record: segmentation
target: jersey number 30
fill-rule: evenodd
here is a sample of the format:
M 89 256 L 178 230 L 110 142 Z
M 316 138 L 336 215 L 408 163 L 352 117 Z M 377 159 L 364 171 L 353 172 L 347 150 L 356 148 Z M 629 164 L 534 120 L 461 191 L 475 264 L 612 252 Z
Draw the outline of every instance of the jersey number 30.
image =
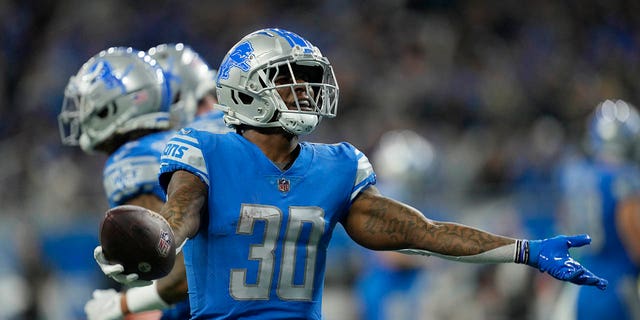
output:
M 257 219 L 265 222 L 263 243 L 251 245 L 249 252 L 249 260 L 255 260 L 259 261 L 257 280 L 255 284 L 246 284 L 247 269 L 232 269 L 230 276 L 230 295 L 237 300 L 268 300 L 274 278 L 275 264 L 280 263 L 280 268 L 276 291 L 279 298 L 283 300 L 293 300 L 310 301 L 312 297 L 318 244 L 325 226 L 324 213 L 320 207 L 289 207 L 289 220 L 286 221 L 284 242 L 280 261 L 276 261 L 275 253 L 284 216 L 280 209 L 274 206 L 252 205 L 244 204 L 242 208 L 236 234 L 247 235 L 253 234 L 254 224 Z M 296 262 L 296 249 L 304 224 L 311 224 L 310 232 L 306 244 L 302 244 L 306 252 L 305 261 L 301 264 Z M 304 266 L 303 284 L 294 284 L 294 277 L 296 270 L 296 264 Z

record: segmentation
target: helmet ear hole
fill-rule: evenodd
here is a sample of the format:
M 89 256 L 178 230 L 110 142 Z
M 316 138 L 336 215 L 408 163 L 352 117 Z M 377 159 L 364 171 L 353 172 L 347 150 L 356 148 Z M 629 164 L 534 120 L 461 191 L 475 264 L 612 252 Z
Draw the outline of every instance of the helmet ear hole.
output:
M 252 103 L 254 99 L 253 97 L 245 93 L 234 90 L 231 90 L 231 97 L 234 103 L 237 104 L 243 104 L 248 105 Z
M 236 97 L 237 97 L 237 91 L 235 90 L 231 90 L 231 92 L 230 96 L 234 104 L 238 105 L 239 104 L 238 101 Z
M 96 114 L 99 118 L 103 119 L 112 116 L 116 114 L 118 110 L 117 106 L 115 102 L 112 102 L 108 104 L 103 106 Z
M 238 96 L 240 100 L 241 100 L 243 104 L 247 105 L 252 103 L 253 101 L 253 97 L 250 96 L 245 93 L 242 92 L 238 92 Z
M 96 114 L 99 118 L 106 118 L 109 114 L 109 105 L 106 105 L 102 107 Z

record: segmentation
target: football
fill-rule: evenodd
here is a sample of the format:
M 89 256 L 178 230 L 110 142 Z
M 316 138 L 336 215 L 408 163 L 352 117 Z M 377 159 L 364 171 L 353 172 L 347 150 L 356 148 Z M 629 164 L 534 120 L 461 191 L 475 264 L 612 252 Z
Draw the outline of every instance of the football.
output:
M 109 262 L 123 265 L 125 274 L 135 273 L 139 274 L 139 279 L 150 280 L 161 278 L 170 272 L 175 262 L 176 246 L 173 233 L 167 221 L 159 214 L 140 206 L 128 205 L 120 205 L 107 211 L 100 227 L 100 242 L 105 257 Z

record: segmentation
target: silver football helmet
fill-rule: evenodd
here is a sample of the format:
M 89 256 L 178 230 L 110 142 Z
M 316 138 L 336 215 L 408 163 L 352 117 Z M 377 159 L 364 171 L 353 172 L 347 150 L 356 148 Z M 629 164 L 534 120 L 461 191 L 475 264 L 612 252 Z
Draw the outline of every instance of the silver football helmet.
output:
M 595 157 L 606 158 L 613 160 L 623 160 L 627 159 L 640 160 L 640 116 L 636 108 L 630 104 L 622 100 L 603 100 L 596 108 L 591 115 L 588 121 L 588 128 L 586 140 L 588 152 Z
M 335 117 L 337 110 L 339 88 L 331 65 L 326 57 L 311 43 L 295 33 L 281 29 L 262 29 L 245 36 L 225 56 L 218 71 L 217 82 L 218 108 L 225 112 L 224 122 L 233 127 L 243 124 L 255 127 L 281 127 L 288 132 L 298 135 L 308 134 L 314 130 L 322 117 Z M 286 105 L 277 90 L 292 90 L 296 106 Z M 291 83 L 277 85 L 275 79 L 284 76 L 289 77 Z M 305 89 L 308 99 L 301 99 L 294 93 Z
M 181 43 L 175 44 L 162 44 L 148 50 L 148 54 L 157 61 L 163 70 L 166 78 L 170 85 L 172 95 L 171 100 L 171 115 L 176 124 L 181 127 L 193 121 L 197 110 L 198 101 L 208 93 L 215 89 L 215 84 L 216 70 L 210 68 L 206 62 L 193 50 L 188 46 Z
M 86 152 L 95 151 L 96 147 L 115 136 L 128 133 L 135 130 L 150 129 L 170 129 L 169 114 L 170 91 L 161 69 L 153 59 L 145 53 L 131 48 L 113 47 L 99 53 L 88 60 L 80 69 L 76 75 L 71 77 L 66 88 L 62 109 L 58 117 L 62 142 L 67 145 L 78 145 Z

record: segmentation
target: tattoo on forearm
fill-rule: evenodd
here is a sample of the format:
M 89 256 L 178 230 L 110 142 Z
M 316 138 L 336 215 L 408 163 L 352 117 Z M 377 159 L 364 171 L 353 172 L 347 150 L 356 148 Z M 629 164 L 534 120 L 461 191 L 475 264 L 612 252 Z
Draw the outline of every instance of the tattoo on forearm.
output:
M 514 240 L 459 224 L 453 223 L 431 221 L 423 217 L 421 213 L 410 207 L 388 199 L 377 197 L 368 197 L 369 214 L 363 225 L 363 229 L 369 236 L 385 238 L 387 242 L 385 246 L 396 249 L 410 248 L 421 249 L 448 255 L 453 255 L 457 256 L 478 254 L 513 242 Z
M 174 174 L 168 188 L 168 201 L 163 207 L 162 214 L 166 217 L 174 232 L 177 239 L 181 241 L 195 233 L 197 226 L 194 226 L 193 214 L 198 214 L 206 196 L 206 190 L 203 190 L 203 185 L 197 178 L 183 175 Z

